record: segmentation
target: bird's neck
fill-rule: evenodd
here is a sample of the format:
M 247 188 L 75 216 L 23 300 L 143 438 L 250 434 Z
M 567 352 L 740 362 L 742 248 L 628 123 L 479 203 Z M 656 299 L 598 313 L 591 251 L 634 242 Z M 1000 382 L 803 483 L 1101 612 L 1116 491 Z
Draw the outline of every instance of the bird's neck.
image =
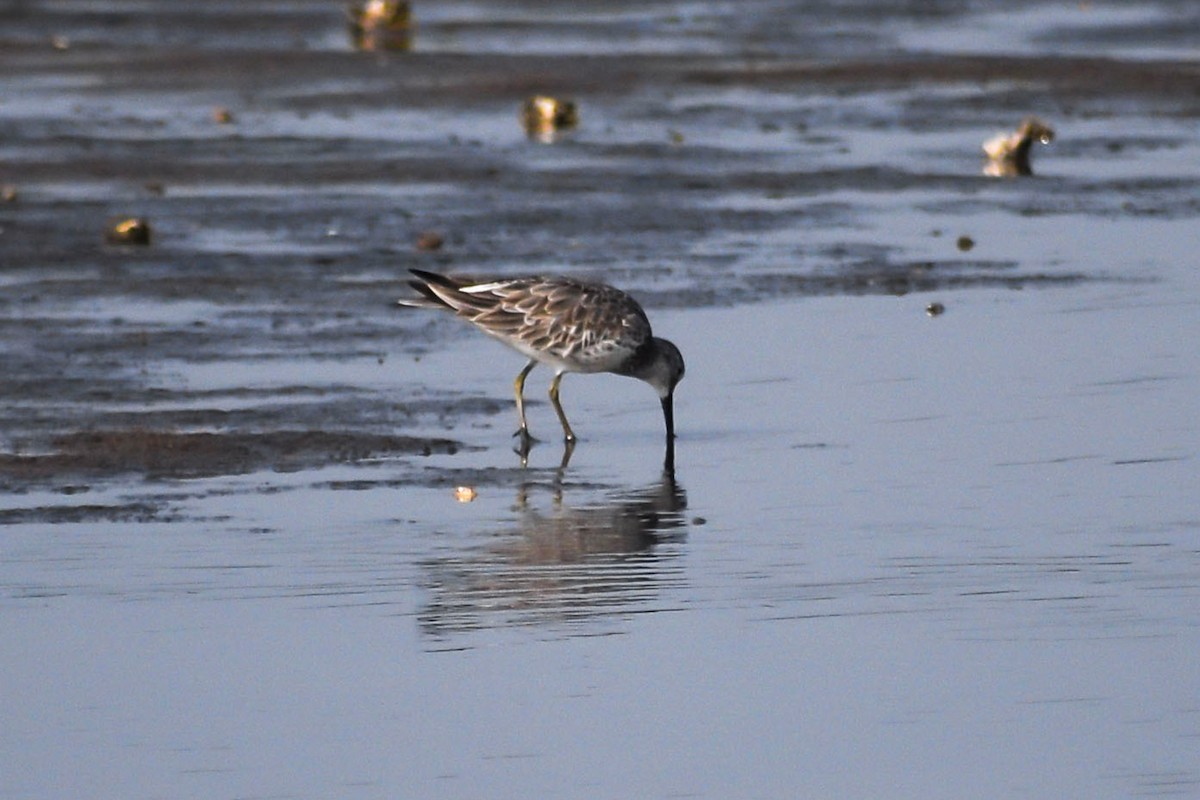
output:
M 649 371 L 656 360 L 658 354 L 657 339 L 649 338 L 636 349 L 632 355 L 621 367 L 617 374 L 638 378 L 642 378 Z

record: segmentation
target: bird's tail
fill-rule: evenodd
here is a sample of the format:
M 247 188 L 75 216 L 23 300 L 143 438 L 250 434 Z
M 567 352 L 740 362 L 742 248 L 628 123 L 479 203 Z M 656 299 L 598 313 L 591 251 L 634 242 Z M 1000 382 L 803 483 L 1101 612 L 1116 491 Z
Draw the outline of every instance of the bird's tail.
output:
M 464 292 L 463 288 L 471 285 L 470 281 L 423 270 L 409 269 L 415 279 L 409 281 L 409 285 L 418 293 L 419 297 L 403 298 L 397 302 L 402 306 L 420 308 L 447 309 L 457 312 L 468 310 L 477 311 L 489 306 L 489 303 L 480 298 Z

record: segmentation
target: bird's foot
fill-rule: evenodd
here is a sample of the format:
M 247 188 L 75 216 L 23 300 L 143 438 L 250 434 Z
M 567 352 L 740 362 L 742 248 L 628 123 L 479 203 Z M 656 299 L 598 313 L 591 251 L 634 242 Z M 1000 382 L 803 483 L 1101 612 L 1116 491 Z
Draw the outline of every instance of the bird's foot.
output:
M 530 435 L 527 428 L 522 427 L 512 435 L 519 438 L 514 450 L 521 457 L 523 464 L 527 459 L 528 455 L 533 445 L 537 440 Z
M 575 448 L 576 442 L 574 438 L 569 438 L 564 440 L 564 447 L 563 454 L 558 471 L 558 478 L 561 483 L 563 475 L 568 467 Z

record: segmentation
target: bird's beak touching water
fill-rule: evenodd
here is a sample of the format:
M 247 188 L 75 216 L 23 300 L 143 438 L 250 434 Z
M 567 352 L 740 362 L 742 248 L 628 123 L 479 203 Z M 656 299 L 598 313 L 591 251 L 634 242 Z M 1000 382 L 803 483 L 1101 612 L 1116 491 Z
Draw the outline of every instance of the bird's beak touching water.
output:
M 675 463 L 674 441 L 675 435 L 673 417 L 673 393 L 669 393 L 661 399 L 666 429 L 666 441 L 663 470 L 665 474 L 674 477 Z
M 667 439 L 669 442 L 674 440 L 675 436 L 673 417 L 673 392 L 668 394 L 661 399 L 666 429 Z

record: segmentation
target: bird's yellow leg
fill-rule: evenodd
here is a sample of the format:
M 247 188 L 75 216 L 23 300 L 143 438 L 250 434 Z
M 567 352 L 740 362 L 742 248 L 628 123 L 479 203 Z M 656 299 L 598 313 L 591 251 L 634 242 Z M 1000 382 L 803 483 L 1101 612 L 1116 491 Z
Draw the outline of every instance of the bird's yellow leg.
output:
M 530 360 L 518 375 L 514 382 L 514 387 L 517 407 L 520 423 L 520 427 L 516 434 L 523 436 L 521 437 L 528 442 L 529 437 L 528 428 L 524 409 L 523 390 L 526 378 L 530 372 L 538 363 L 534 360 Z
M 564 431 L 566 441 L 573 444 L 577 439 L 569 424 L 559 400 L 559 385 L 564 373 L 558 371 L 550 384 L 549 393 L 550 398 Z

